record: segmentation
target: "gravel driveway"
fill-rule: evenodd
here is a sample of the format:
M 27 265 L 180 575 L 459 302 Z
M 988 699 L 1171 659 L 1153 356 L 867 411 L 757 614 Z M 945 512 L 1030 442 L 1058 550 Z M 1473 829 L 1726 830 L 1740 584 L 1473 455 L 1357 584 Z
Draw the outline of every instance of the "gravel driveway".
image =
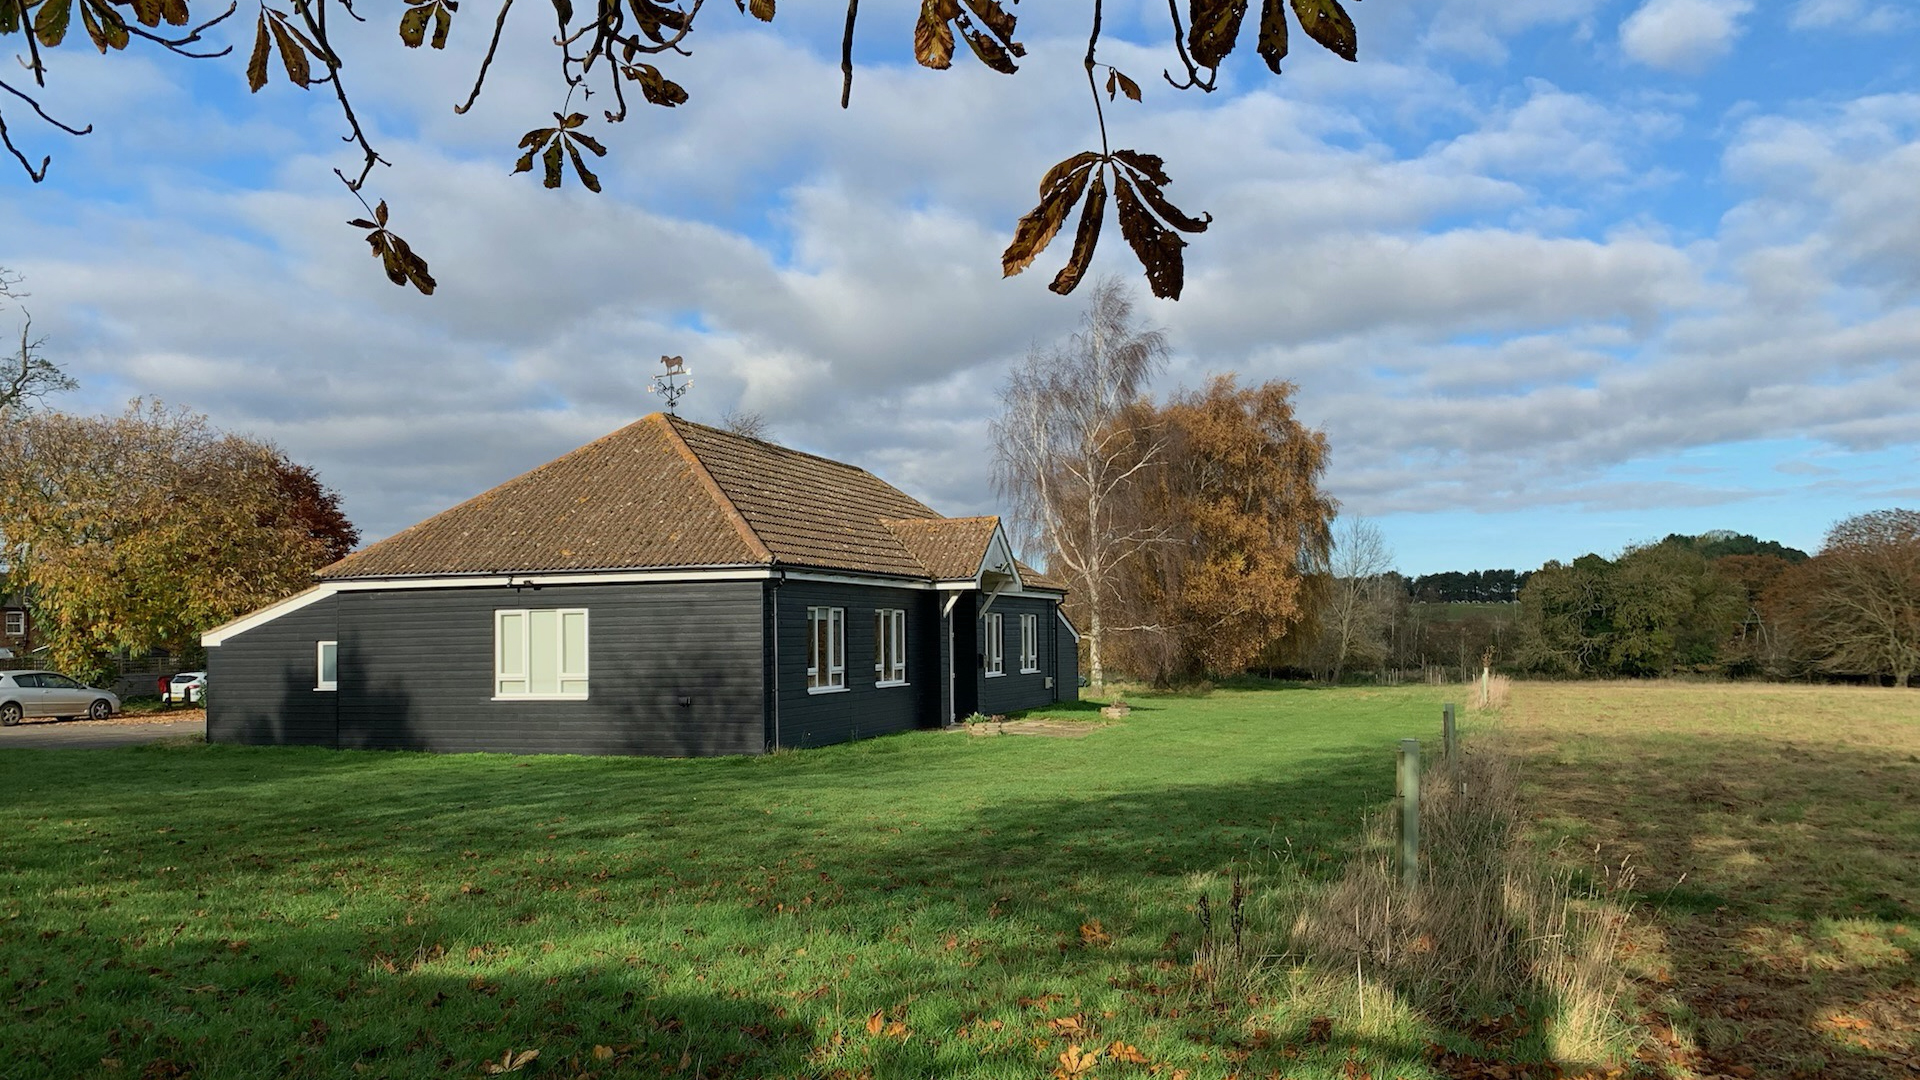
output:
M 150 721 L 117 720 L 102 722 L 83 720 L 61 721 L 52 720 L 28 721 L 14 727 L 0 728 L 0 749 L 65 749 L 106 748 L 156 742 L 167 739 L 188 736 L 205 737 L 204 712 L 191 717 Z

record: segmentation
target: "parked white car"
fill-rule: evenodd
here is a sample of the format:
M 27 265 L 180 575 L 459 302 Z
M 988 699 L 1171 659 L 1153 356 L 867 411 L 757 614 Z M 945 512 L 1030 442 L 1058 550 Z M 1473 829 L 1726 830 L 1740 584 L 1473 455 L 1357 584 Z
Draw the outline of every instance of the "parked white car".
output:
M 120 711 L 121 703 L 117 696 L 107 691 L 87 687 L 75 680 L 56 672 L 42 670 L 0 672 L 0 726 L 15 726 L 25 717 L 38 717 L 107 719 Z
M 163 700 L 169 703 L 184 702 L 190 704 L 202 701 L 207 683 L 207 673 L 203 671 L 191 671 L 176 674 L 164 681 L 161 688 Z

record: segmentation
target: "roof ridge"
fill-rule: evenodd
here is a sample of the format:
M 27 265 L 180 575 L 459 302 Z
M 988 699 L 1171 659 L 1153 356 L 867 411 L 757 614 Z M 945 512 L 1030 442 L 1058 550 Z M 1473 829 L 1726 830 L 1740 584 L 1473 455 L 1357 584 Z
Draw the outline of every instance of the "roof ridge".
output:
M 780 452 L 808 458 L 831 465 L 865 474 L 883 483 L 888 483 L 883 478 L 859 465 L 792 447 L 756 436 L 750 436 L 700 423 L 672 414 L 658 412 L 650 415 L 669 421 L 669 427 L 682 424 L 731 439 L 751 441 Z
M 651 417 L 659 420 L 677 454 L 689 464 L 695 477 L 722 510 L 748 547 L 757 557 L 769 563 L 777 561 L 768 547 L 713 477 L 698 455 L 685 440 L 672 421 L 679 419 L 662 412 L 655 412 Z

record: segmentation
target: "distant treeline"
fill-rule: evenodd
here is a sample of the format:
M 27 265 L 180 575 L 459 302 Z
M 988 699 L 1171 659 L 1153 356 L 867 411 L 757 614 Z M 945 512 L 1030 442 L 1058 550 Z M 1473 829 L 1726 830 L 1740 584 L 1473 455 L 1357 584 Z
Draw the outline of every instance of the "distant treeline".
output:
M 1536 571 L 1482 570 L 1424 575 L 1410 580 L 1391 572 L 1331 580 L 1328 609 L 1320 637 L 1295 663 L 1326 679 L 1445 669 L 1468 676 L 1486 662 L 1508 672 L 1575 677 L 1655 676 L 1697 674 L 1793 679 L 1818 678 L 1906 684 L 1920 672 L 1920 511 L 1888 510 L 1852 517 L 1833 527 L 1818 555 L 1739 533 L 1671 534 L 1657 542 L 1632 546 L 1613 559 L 1590 553 L 1566 563 L 1551 561 Z
M 1406 591 L 1409 600 L 1419 603 L 1515 603 L 1531 572 L 1508 569 L 1493 570 L 1452 571 L 1423 575 L 1407 580 Z
M 1507 569 L 1449 571 L 1418 576 L 1406 581 L 1407 597 L 1415 603 L 1516 603 L 1533 572 Z M 1806 552 L 1748 534 L 1719 530 L 1696 535 L 1669 534 L 1655 545 L 1689 550 L 1709 560 L 1730 556 L 1764 556 L 1781 559 L 1790 564 L 1805 562 L 1810 557 Z
M 1565 564 L 1550 562 L 1532 575 L 1521 592 L 1509 666 L 1522 671 L 1575 676 L 1656 676 L 1689 673 L 1786 678 L 1836 678 L 1906 685 L 1920 665 L 1920 511 L 1889 510 L 1855 516 L 1832 527 L 1818 556 L 1739 534 L 1672 535 L 1658 543 L 1630 548 L 1614 560 L 1588 554 Z

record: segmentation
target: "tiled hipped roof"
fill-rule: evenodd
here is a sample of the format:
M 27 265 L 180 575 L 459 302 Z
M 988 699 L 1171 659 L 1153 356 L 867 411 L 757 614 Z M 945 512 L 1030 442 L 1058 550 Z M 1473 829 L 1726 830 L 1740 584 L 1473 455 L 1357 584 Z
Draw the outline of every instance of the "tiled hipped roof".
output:
M 992 517 L 947 519 L 863 469 L 656 413 L 322 569 L 322 579 L 777 565 L 939 580 L 968 579 L 977 571 L 999 519 Z M 1060 588 L 1022 566 L 1023 579 L 1044 588 Z

